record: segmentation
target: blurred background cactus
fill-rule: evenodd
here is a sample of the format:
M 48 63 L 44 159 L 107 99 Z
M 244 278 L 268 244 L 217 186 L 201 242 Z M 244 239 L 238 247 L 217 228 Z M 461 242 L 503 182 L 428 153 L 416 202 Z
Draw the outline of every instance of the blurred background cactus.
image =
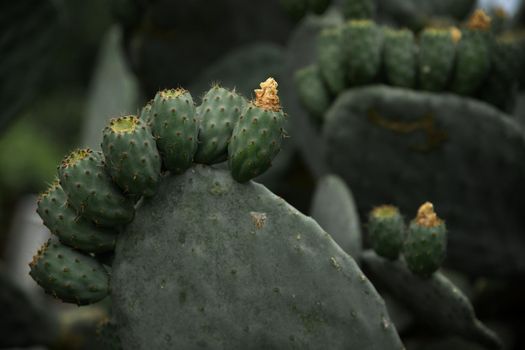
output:
M 0 38 L 0 159 L 4 165 L 0 177 L 0 310 L 0 349 L 39 346 L 50 349 L 187 348 L 265 348 L 498 349 L 525 349 L 523 295 L 525 287 L 525 0 L 301 0 L 243 1 L 122 0 L 78 2 L 59 0 L 30 0 L 0 4 L 3 23 Z M 256 104 L 256 88 L 270 76 L 278 83 L 278 109 Z M 93 199 L 92 192 L 110 194 L 104 201 Z M 270 79 L 259 91 L 277 88 Z M 140 153 L 131 153 L 129 144 L 139 145 Z M 65 154 L 74 154 L 56 171 Z M 175 261 L 170 268 L 158 268 L 166 261 Z M 154 239 L 143 235 L 148 231 L 158 232 Z M 170 135 L 180 135 L 180 140 L 165 140 Z M 251 239 L 238 240 L 246 230 Z

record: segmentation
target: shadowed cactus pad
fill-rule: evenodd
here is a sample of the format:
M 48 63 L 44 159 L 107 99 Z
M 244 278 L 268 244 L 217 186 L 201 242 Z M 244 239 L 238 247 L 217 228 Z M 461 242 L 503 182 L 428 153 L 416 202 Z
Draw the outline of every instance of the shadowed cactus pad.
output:
M 319 68 L 320 73 L 331 93 L 335 95 L 341 92 L 345 89 L 347 77 L 347 63 L 345 59 L 346 58 L 342 40 L 343 40 L 342 31 L 341 27 L 335 27 L 322 30 L 316 40 L 316 51 Z
M 100 225 L 105 226 L 114 226 L 127 223 L 133 219 L 134 211 L 132 202 L 124 196 L 114 184 L 105 170 L 105 166 L 102 153 L 93 151 L 88 149 L 81 149 L 72 152 L 64 159 L 59 167 L 59 172 L 60 184 L 68 196 L 68 201 L 74 206 L 78 213 Z
M 507 115 L 482 102 L 450 95 L 426 93 L 381 86 L 372 86 L 347 91 L 337 99 L 327 113 L 323 133 L 326 144 L 325 158 L 331 171 L 341 176 L 349 184 L 357 199 L 361 214 L 367 213 L 371 207 L 385 203 L 394 203 L 405 213 L 415 212 L 423 201 L 431 201 L 454 230 L 448 237 L 447 265 L 475 275 L 496 276 L 525 272 L 525 237 L 521 234 L 525 223 L 525 191 L 525 138 L 521 126 Z M 466 216 L 465 208 L 470 208 Z
M 161 166 L 161 161 L 155 141 L 148 126 L 140 119 L 135 116 L 118 117 L 111 120 L 108 126 L 104 129 L 101 147 L 105 156 L 106 166 L 110 175 L 117 185 L 127 194 L 137 196 L 151 196 L 155 194 L 160 176 Z
M 235 92 L 216 85 L 209 90 L 203 97 L 201 105 L 197 107 L 197 117 L 199 121 L 199 143 L 197 151 L 195 155 L 195 161 L 199 163 L 212 164 L 217 162 L 224 161 L 227 157 L 227 149 L 234 127 L 238 120 L 247 102 L 244 97 Z
M 54 239 L 50 239 L 39 250 L 30 265 L 31 270 L 30 274 L 37 283 L 48 293 L 66 302 L 71 302 L 80 305 L 89 304 L 103 299 L 109 293 L 109 278 L 103 266 L 90 256 L 78 252 L 64 245 Z
M 403 349 L 402 345 L 389 318 L 382 300 L 352 259 L 311 219 L 306 217 L 262 186 L 254 183 L 238 184 L 227 172 L 203 166 L 196 166 L 180 176 L 165 178 L 154 201 L 146 200 L 138 210 L 136 219 L 119 237 L 112 274 L 112 301 L 123 347 L 137 349 L 195 349 L 204 346 L 215 349 L 285 349 L 289 348 L 312 349 Z
M 386 29 L 384 35 L 384 47 L 383 60 L 387 82 L 391 85 L 410 88 L 414 87 L 416 79 L 417 50 L 414 35 L 410 30 L 404 29 L 400 30 L 390 29 Z
M 285 120 L 285 115 L 281 108 L 279 98 L 277 94 L 277 82 L 272 78 L 268 78 L 266 81 L 260 84 L 261 88 L 255 90 L 256 97 L 254 101 L 248 104 L 243 111 L 234 129 L 230 143 L 228 147 L 229 161 L 230 168 L 233 178 L 240 182 L 245 182 L 265 172 L 271 165 L 272 159 L 280 152 L 281 143 L 284 133 L 283 129 Z
M 319 69 L 316 65 L 311 65 L 297 71 L 295 74 L 295 84 L 297 88 L 298 96 L 302 104 L 308 112 L 317 122 L 322 123 L 322 121 L 324 114 L 331 104 L 329 93 L 322 79 Z
M 54 234 L 59 238 L 61 242 L 69 246 L 86 252 L 99 253 L 113 250 L 116 242 L 116 231 L 100 227 L 96 227 L 93 223 L 78 215 L 75 210 L 67 201 L 67 196 L 61 187 L 57 179 L 47 191 L 41 194 L 38 200 L 38 206 L 37 211 L 44 223 L 49 229 Z
M 157 93 L 152 104 L 150 115 L 151 128 L 164 163 L 167 169 L 174 173 L 181 173 L 191 166 L 197 147 L 198 125 L 195 113 L 195 108 L 192 97 L 186 90 L 180 89 L 174 90 L 164 90 Z

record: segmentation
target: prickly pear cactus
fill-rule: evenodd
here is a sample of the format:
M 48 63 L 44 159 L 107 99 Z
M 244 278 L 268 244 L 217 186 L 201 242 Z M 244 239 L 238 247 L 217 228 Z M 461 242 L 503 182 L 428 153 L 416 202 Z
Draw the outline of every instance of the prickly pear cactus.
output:
M 196 165 L 181 176 L 164 178 L 157 197 L 145 201 L 138 210 L 136 218 L 119 237 L 112 272 L 112 300 L 123 348 L 144 349 L 195 348 L 206 346 L 218 349 L 264 348 L 339 349 L 402 349 L 401 344 L 385 310 L 383 302 L 352 259 L 311 219 L 306 217 L 262 186 L 255 183 L 239 184 L 225 171 Z
M 355 201 L 352 192 L 341 178 L 335 175 L 327 175 L 319 180 L 312 201 L 310 214 L 323 229 L 328 232 L 340 247 L 357 261 L 361 253 L 363 244 L 362 239 L 361 224 Z
M 475 275 L 505 275 L 525 272 L 525 260 L 521 252 L 525 249 L 525 239 L 521 232 L 525 223 L 522 213 L 525 207 L 524 194 L 525 165 L 525 138 L 521 126 L 506 115 L 484 103 L 451 95 L 440 95 L 380 86 L 348 90 L 336 100 L 327 114 L 323 131 L 326 144 L 325 155 L 329 167 L 349 184 L 357 197 L 361 213 L 367 212 L 371 207 L 384 203 L 396 203 L 403 212 L 415 212 L 421 202 L 429 200 L 440 209 L 441 216 L 447 219 L 447 226 L 454 228 L 449 237 L 448 264 Z M 465 215 L 465 208 L 469 208 L 469 215 Z
M 466 296 L 447 278 L 441 272 L 436 272 L 428 279 L 423 279 L 411 273 L 402 261 L 390 261 L 381 257 L 370 251 L 365 251 L 362 256 L 363 268 L 375 283 L 380 283 L 385 286 L 387 290 L 415 314 L 419 322 L 423 323 L 433 331 L 459 336 L 482 345 L 488 349 L 500 349 L 502 345 L 497 335 L 476 318 L 472 305 Z

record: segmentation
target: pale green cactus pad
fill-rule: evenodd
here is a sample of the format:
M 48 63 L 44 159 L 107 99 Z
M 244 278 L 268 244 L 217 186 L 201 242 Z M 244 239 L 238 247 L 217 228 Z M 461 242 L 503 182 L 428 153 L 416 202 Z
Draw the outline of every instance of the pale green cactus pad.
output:
M 195 166 L 182 175 L 163 179 L 155 200 L 146 200 L 138 210 L 135 219 L 119 237 L 112 273 L 112 302 L 123 347 L 131 349 L 193 349 L 205 347 L 216 349 L 403 349 L 402 344 L 389 318 L 383 301 L 352 258 L 344 252 L 314 220 L 305 216 L 261 185 L 251 182 L 240 184 L 234 181 L 229 172 L 205 166 Z

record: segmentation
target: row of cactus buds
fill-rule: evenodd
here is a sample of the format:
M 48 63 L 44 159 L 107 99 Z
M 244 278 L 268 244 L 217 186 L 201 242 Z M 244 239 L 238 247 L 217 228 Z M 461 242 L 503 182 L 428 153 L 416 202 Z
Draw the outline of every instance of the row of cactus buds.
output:
M 369 215 L 368 227 L 370 242 L 377 254 L 394 261 L 402 254 L 409 269 L 415 274 L 422 277 L 429 277 L 440 267 L 446 255 L 447 232 L 445 222 L 437 216 L 431 203 L 426 201 L 419 209 L 416 218 L 412 220 L 407 229 L 398 208 L 390 205 L 385 205 L 374 208 Z
M 68 302 L 73 302 L 81 305 L 98 301 L 108 294 L 108 276 L 100 264 L 91 254 L 111 253 L 115 247 L 117 235 L 116 227 L 129 223 L 134 217 L 136 201 L 142 197 L 155 196 L 161 176 L 162 161 L 171 174 L 179 174 L 189 168 L 194 161 L 207 164 L 216 163 L 228 159 L 233 178 L 240 182 L 245 182 L 267 170 L 280 148 L 283 131 L 284 116 L 277 93 L 277 82 L 270 77 L 255 92 L 255 99 L 249 102 L 235 92 L 215 85 L 206 93 L 200 106 L 196 108 L 190 93 L 182 89 L 159 91 L 153 100 L 142 109 L 140 116 L 125 116 L 112 119 L 103 131 L 102 153 L 87 149 L 78 149 L 67 155 L 58 167 L 58 177 L 39 198 L 37 211 L 44 223 L 56 237 L 45 244 L 30 263 L 31 275 L 48 293 Z
M 297 71 L 295 82 L 300 100 L 307 112 L 317 120 L 322 119 L 322 115 L 331 103 L 332 98 L 341 93 L 345 88 L 376 83 L 382 81 L 390 85 L 405 88 L 415 88 L 433 92 L 450 91 L 465 96 L 471 96 L 485 100 L 503 109 L 506 107 L 500 100 L 509 100 L 499 96 L 512 95 L 513 89 L 520 76 L 519 62 L 523 60 L 524 50 L 518 48 L 520 40 L 515 37 L 508 43 L 504 43 L 503 37 L 495 38 L 491 28 L 491 18 L 480 8 L 474 12 L 465 24 L 459 28 L 438 26 L 425 28 L 416 37 L 410 30 L 379 26 L 374 21 L 358 16 L 339 26 L 327 28 L 321 31 L 316 39 L 317 57 L 316 63 Z M 498 89 L 504 91 L 498 94 Z

